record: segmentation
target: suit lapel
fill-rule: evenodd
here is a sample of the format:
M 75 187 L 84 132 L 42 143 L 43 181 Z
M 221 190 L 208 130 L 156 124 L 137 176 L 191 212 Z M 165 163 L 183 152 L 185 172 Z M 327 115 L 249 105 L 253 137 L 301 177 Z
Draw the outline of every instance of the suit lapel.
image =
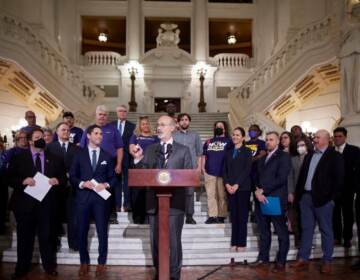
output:
M 101 164 L 104 160 L 104 154 L 100 148 L 100 152 L 96 167 L 94 173 L 95 173 Z
M 175 140 L 172 145 L 172 151 L 165 166 L 165 168 L 171 168 L 173 162 L 176 155 L 176 154 L 178 147 L 176 143 L 175 144 Z
M 50 168 L 49 169 L 50 163 L 49 156 L 48 152 L 45 151 L 44 154 L 44 174 L 47 175 Z
M 265 161 L 264 163 L 265 167 L 269 165 L 278 155 L 279 150 L 276 150 L 271 156 L 266 163 L 266 159 L 265 157 Z

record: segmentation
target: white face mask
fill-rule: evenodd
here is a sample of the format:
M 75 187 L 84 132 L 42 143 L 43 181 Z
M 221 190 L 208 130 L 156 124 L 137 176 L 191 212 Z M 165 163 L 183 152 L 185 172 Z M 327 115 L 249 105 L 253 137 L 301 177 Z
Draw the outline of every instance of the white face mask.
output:
M 302 155 L 306 153 L 307 152 L 307 148 L 304 146 L 300 146 L 296 148 L 298 149 L 297 150 L 300 155 Z

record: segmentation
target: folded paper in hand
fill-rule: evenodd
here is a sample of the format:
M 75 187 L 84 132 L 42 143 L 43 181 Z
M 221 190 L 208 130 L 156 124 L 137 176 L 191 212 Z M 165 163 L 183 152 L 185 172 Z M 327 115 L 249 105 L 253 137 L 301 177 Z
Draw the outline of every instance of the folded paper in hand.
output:
M 101 190 L 102 191 L 97 192 L 95 188 L 93 190 L 100 196 L 105 200 L 107 200 L 111 195 L 111 193 L 105 189 Z M 91 180 L 91 181 L 95 186 L 96 187 L 99 183 L 94 179 Z
M 41 202 L 44 198 L 51 188 L 51 186 L 49 183 L 49 178 L 43 174 L 38 172 L 37 172 L 33 178 L 35 181 L 35 186 L 27 186 L 24 190 L 24 192 Z
M 263 215 L 276 216 L 281 215 L 280 197 L 276 197 L 268 196 L 267 198 L 266 196 L 267 202 L 261 203 L 260 202 L 261 211 Z

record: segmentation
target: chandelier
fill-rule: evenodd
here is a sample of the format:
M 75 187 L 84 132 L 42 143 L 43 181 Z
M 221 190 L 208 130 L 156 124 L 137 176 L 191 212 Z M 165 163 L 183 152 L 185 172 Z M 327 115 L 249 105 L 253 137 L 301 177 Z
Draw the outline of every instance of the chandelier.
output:
M 107 42 L 108 38 L 106 33 L 100 33 L 98 37 L 98 40 L 101 42 Z

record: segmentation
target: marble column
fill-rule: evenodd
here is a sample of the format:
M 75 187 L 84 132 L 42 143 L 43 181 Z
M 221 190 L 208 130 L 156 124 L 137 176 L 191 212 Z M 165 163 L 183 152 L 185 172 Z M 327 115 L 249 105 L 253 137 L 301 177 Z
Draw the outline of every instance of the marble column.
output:
M 194 11 L 193 24 L 193 30 L 194 34 L 193 38 L 194 42 L 194 50 L 193 54 L 197 62 L 201 61 L 206 62 L 208 55 L 209 24 L 208 21 L 208 0 L 197 0 L 193 2 Z
M 141 51 L 141 0 L 130 0 L 132 1 L 127 1 L 128 5 L 127 22 L 127 53 L 129 60 L 134 60 L 138 61 L 140 57 Z

